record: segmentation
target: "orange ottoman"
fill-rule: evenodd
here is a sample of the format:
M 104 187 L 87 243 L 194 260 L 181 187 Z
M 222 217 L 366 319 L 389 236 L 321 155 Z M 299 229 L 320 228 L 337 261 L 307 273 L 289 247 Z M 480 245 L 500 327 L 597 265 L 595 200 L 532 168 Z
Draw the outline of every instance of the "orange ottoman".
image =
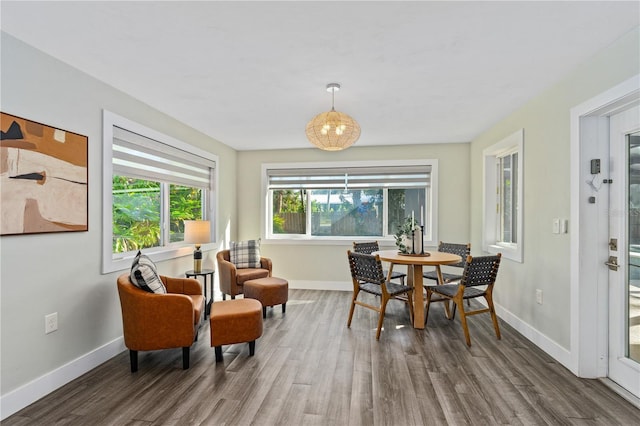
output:
M 255 350 L 255 340 L 261 336 L 263 331 L 263 322 L 260 314 L 262 306 L 257 300 L 247 299 L 232 300 L 215 302 L 211 305 L 210 320 L 210 331 L 211 347 L 215 347 L 215 354 L 216 362 L 222 361 L 222 345 L 249 342 L 249 355 L 253 357 Z
M 282 306 L 282 313 L 284 314 L 286 310 L 286 303 L 288 299 L 288 281 L 284 279 L 275 277 L 267 277 L 246 281 L 243 285 L 243 289 L 244 297 L 246 298 L 259 300 L 262 304 L 263 318 L 266 318 L 266 307 L 281 304 Z

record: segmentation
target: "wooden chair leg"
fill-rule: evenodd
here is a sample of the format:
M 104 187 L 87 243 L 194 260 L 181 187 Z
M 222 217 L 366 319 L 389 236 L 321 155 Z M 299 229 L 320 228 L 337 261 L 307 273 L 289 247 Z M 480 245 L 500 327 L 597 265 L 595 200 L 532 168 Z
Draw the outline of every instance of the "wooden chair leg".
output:
M 408 292 L 407 293 L 407 297 L 409 306 L 410 314 L 410 320 L 413 325 L 414 319 L 414 309 L 412 292 L 410 291 Z
M 190 347 L 183 347 L 182 350 L 183 366 L 183 370 L 189 369 L 190 355 Z
M 461 299 L 459 300 L 454 300 L 455 304 L 454 307 L 459 304 L 460 306 L 460 317 L 461 323 L 465 337 L 466 342 L 467 346 L 471 347 L 471 344 L 466 315 L 463 304 L 465 302 Z
M 353 293 L 352 300 L 349 315 L 348 320 L 347 327 L 350 327 L 352 320 L 353 315 L 355 307 L 355 302 L 358 295 L 359 291 Z
M 286 302 L 282 304 L 282 313 L 285 314 L 286 312 Z
M 255 340 L 249 342 L 249 354 L 250 356 L 254 356 L 255 352 Z
M 500 340 L 501 339 L 501 335 L 498 322 L 497 315 L 496 315 L 494 306 L 491 294 L 487 293 L 489 294 L 484 295 L 487 302 L 494 327 L 494 329 L 496 333 L 497 339 Z
M 215 349 L 215 358 L 216 362 L 220 362 L 223 361 L 222 351 L 222 347 L 220 346 L 216 346 Z
M 131 371 L 133 373 L 137 372 L 138 368 L 138 352 L 130 349 L 129 353 L 130 357 Z
M 382 297 L 381 304 L 380 308 L 379 317 L 376 335 L 376 340 L 379 340 L 380 334 L 384 319 L 386 308 L 386 307 L 388 300 L 383 295 Z
M 452 308 L 451 312 L 447 313 L 447 318 L 450 320 L 454 320 L 455 318 L 457 305 L 454 303 L 452 307 Z M 448 302 L 445 302 L 447 305 L 448 306 Z
M 262 307 L 262 311 L 263 319 L 267 318 L 266 317 L 266 315 L 267 307 L 265 306 Z

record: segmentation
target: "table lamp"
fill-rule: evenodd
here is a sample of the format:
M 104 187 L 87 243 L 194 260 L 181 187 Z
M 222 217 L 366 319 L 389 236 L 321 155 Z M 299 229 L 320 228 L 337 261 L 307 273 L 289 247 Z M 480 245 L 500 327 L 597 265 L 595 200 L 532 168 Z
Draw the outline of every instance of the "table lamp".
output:
M 210 242 L 211 238 L 210 222 L 205 220 L 185 220 L 184 223 L 185 228 L 184 239 L 185 242 L 195 244 L 194 259 L 194 272 L 198 273 L 202 272 L 202 253 L 200 250 L 201 244 Z

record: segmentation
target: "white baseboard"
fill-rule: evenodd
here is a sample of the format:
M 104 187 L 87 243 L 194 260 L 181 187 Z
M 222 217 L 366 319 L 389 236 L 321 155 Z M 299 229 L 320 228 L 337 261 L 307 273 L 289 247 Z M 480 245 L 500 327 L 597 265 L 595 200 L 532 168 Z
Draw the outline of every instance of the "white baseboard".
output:
M 494 303 L 496 313 L 500 318 L 541 349 L 558 362 L 571 371 L 571 352 L 554 341 L 501 306 Z M 479 301 L 480 299 L 475 299 Z
M 353 285 L 350 281 L 348 282 L 311 281 L 303 280 L 288 280 L 289 288 L 293 289 L 316 290 L 348 291 L 350 292 L 353 291 Z
M 36 401 L 112 358 L 126 349 L 122 336 L 32 381 L 0 397 L 0 419 L 1 421 Z

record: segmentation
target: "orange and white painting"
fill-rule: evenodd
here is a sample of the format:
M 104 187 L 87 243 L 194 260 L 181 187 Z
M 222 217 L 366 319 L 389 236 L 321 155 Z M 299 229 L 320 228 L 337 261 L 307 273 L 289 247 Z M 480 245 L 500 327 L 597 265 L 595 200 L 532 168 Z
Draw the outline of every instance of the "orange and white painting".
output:
M 88 231 L 88 187 L 87 183 L 88 137 L 52 127 L 0 112 L 0 235 L 78 231 Z

